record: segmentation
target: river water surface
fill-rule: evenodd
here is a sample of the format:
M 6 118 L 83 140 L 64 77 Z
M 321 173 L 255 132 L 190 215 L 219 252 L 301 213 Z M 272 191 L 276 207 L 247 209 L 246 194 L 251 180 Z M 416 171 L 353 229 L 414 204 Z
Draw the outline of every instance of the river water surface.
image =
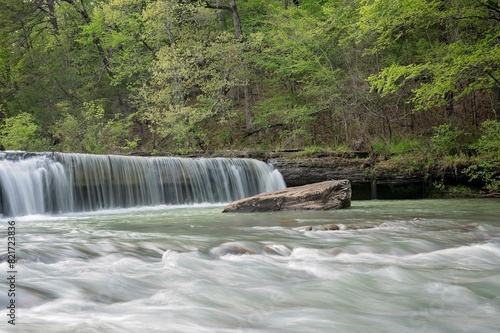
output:
M 17 242 L 16 285 L 16 326 L 9 325 L 3 309 L 0 331 L 27 332 L 372 332 L 500 332 L 500 200 L 468 200 L 354 201 L 351 208 L 339 211 L 256 214 L 221 214 L 221 205 L 165 206 L 61 215 L 36 215 L 2 220 L 3 230 L 2 247 L 6 247 L 7 220 L 15 220 Z M 4 310 L 10 299 L 7 295 L 8 282 L 4 277 L 0 284 L 0 300 Z M 321 225 L 336 223 L 341 230 L 332 231 L 322 230 Z M 4 261 L 0 266 L 5 275 L 9 268 Z

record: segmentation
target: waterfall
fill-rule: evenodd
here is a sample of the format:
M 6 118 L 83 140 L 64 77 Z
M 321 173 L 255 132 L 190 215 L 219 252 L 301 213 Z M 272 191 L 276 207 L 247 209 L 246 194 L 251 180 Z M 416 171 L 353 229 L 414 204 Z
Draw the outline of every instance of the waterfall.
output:
M 200 158 L 194 159 L 174 157 L 135 157 L 108 155 L 53 153 L 33 153 L 9 152 L 0 154 L 0 213 L 4 216 L 17 216 L 33 214 L 62 213 L 165 204 L 225 203 L 263 192 L 286 188 L 283 178 L 279 172 L 263 162 L 251 159 L 221 158 Z

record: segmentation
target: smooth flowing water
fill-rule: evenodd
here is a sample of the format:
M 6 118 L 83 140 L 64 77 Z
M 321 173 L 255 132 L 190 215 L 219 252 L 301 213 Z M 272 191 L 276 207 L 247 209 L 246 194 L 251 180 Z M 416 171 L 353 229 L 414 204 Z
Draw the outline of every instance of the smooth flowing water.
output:
M 322 212 L 289 212 L 265 214 L 221 214 L 221 205 L 165 206 L 61 215 L 34 215 L 2 220 L 2 244 L 7 244 L 6 221 L 15 220 L 17 240 L 16 311 L 16 327 L 8 325 L 6 313 L 8 281 L 2 277 L 0 284 L 0 299 L 3 310 L 0 331 L 35 332 L 336 332 L 440 332 L 500 332 L 500 200 L 467 200 L 354 201 L 352 207 L 346 210 Z M 321 230 L 320 225 L 335 223 L 341 227 L 336 231 Z M 4 273 L 10 269 L 4 261 L 0 266 Z
M 138 157 L 111 155 L 74 154 L 66 153 L 40 153 L 9 152 L 0 154 L 0 216 L 16 216 L 51 213 L 61 213 L 166 204 L 177 204 L 214 203 L 228 202 L 264 192 L 286 188 L 282 175 L 264 162 L 252 159 L 210 158 L 195 159 L 172 157 Z

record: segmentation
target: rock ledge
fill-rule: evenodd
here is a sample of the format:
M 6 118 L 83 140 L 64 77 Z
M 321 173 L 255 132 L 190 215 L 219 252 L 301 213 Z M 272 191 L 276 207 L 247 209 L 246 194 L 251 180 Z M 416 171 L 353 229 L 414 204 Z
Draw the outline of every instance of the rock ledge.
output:
M 350 206 L 351 202 L 351 186 L 349 180 L 335 180 L 288 188 L 280 191 L 262 193 L 254 196 L 236 201 L 226 206 L 222 212 L 267 212 L 289 210 L 328 210 L 346 208 Z

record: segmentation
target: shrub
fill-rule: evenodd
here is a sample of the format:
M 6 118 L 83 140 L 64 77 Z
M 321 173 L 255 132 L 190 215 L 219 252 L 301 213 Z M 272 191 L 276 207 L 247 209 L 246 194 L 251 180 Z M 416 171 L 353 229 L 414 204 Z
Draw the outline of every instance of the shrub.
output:
M 431 139 L 433 150 L 437 153 L 441 155 L 454 155 L 458 153 L 462 150 L 463 146 L 462 140 L 459 140 L 459 137 L 463 135 L 463 132 L 452 128 L 450 124 L 444 124 L 433 127 L 434 134 Z
M 481 136 L 473 146 L 477 152 L 476 163 L 466 169 L 466 172 L 471 179 L 479 179 L 484 181 L 487 189 L 493 192 L 500 192 L 500 122 L 496 121 L 485 121 L 481 126 Z
M 4 123 L 0 128 L 1 142 L 5 149 L 12 150 L 20 150 L 33 151 L 46 150 L 49 145 L 48 140 L 40 138 L 38 134 L 39 128 L 35 121 L 34 117 L 28 113 L 24 112 L 12 117 L 6 118 Z

